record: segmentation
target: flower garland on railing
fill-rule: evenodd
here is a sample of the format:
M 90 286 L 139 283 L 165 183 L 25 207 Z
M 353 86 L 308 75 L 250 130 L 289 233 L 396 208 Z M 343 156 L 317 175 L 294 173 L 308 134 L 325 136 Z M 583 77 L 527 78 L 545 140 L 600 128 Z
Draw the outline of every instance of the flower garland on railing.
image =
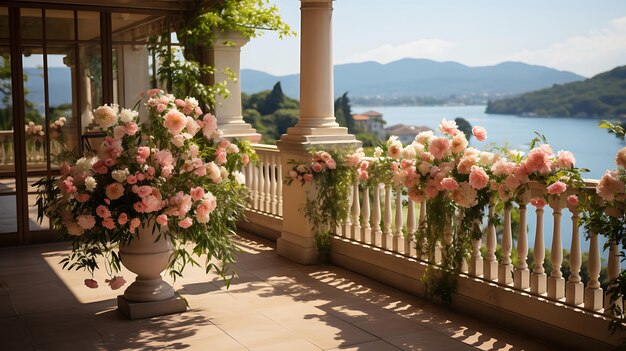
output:
M 314 182 L 320 195 L 317 199 L 308 199 L 304 207 L 307 218 L 318 231 L 321 223 L 332 230 L 347 217 L 350 204 L 349 194 L 352 182 L 357 181 L 363 186 L 377 186 L 381 184 L 392 184 L 398 188 L 406 188 L 406 194 L 413 202 L 426 205 L 426 217 L 416 233 L 407 233 L 414 241 L 419 252 L 433 263 L 438 246 L 442 251 L 442 262 L 427 269 L 424 279 L 427 286 L 427 293 L 440 296 L 445 302 L 450 302 L 455 286 L 455 277 L 472 251 L 472 240 L 482 239 L 483 233 L 481 226 L 487 208 L 492 207 L 492 212 L 488 219 L 488 224 L 496 224 L 502 209 L 512 206 L 512 202 L 527 189 L 530 182 L 538 182 L 547 187 L 547 193 L 531 201 L 539 206 L 545 205 L 571 188 L 580 188 L 584 186 L 580 173 L 586 170 L 576 168 L 574 155 L 568 151 L 554 152 L 543 136 L 539 135 L 531 142 L 531 150 L 526 157 L 521 151 L 494 148 L 493 152 L 481 151 L 469 145 L 466 135 L 459 130 L 455 122 L 444 120 L 438 125 L 442 135 L 437 136 L 431 131 L 420 132 L 411 144 L 404 146 L 394 135 L 381 147 L 376 148 L 373 159 L 363 159 L 362 149 L 351 155 L 346 151 L 333 154 L 330 167 L 325 160 L 330 154 L 323 151 L 314 152 L 312 160 L 299 163 L 292 161 L 293 167 L 286 179 L 287 184 L 297 180 L 304 184 Z M 472 132 L 478 141 L 486 141 L 487 133 L 483 127 L 474 127 Z M 567 200 L 577 204 L 578 198 L 574 195 Z

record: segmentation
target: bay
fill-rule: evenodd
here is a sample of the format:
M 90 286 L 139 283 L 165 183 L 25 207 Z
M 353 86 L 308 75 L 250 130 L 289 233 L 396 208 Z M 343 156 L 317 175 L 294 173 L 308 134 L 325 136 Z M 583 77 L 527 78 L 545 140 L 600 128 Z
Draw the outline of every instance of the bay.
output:
M 485 106 L 352 106 L 352 113 L 359 113 L 372 110 L 382 113 L 387 127 L 397 124 L 403 124 L 429 127 L 439 134 L 437 129 L 441 119 L 453 120 L 457 117 L 465 118 L 472 126 L 482 126 L 487 130 L 488 136 L 487 141 L 479 142 L 472 137 L 470 145 L 482 150 L 488 150 L 494 146 L 505 146 L 528 153 L 531 140 L 536 137 L 536 132 L 544 135 L 554 151 L 567 150 L 575 154 L 577 167 L 590 169 L 583 177 L 589 179 L 599 179 L 606 170 L 616 168 L 614 160 L 618 150 L 626 145 L 626 143 L 598 126 L 599 120 L 567 117 L 524 117 L 508 115 L 485 114 Z M 569 251 L 573 228 L 570 211 L 564 209 L 561 224 L 563 248 Z M 545 247 L 550 250 L 552 243 L 553 221 L 552 211 L 547 205 L 544 217 L 544 227 Z M 529 206 L 528 217 L 529 247 L 533 248 L 536 229 L 536 218 L 533 207 Z M 585 238 L 584 228 L 580 228 L 582 250 L 587 251 L 589 246 Z M 606 264 L 607 252 L 603 251 L 603 265 Z M 601 236 L 600 245 L 606 242 Z

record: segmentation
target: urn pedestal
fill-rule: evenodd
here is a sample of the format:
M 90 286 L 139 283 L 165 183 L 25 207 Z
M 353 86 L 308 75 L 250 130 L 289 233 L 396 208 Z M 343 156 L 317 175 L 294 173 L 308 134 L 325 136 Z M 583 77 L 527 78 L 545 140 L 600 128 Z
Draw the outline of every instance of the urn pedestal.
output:
M 183 312 L 186 311 L 187 305 L 183 298 L 176 296 L 173 287 L 162 279 L 161 273 L 167 268 L 172 251 L 172 245 L 165 235 L 156 240 L 159 235 L 159 231 L 154 229 L 154 223 L 146 226 L 141 226 L 132 241 L 125 245 L 120 246 L 119 253 L 122 264 L 130 271 L 137 274 L 137 278 L 125 291 L 123 295 L 118 296 L 118 310 L 129 319 L 138 319 Z

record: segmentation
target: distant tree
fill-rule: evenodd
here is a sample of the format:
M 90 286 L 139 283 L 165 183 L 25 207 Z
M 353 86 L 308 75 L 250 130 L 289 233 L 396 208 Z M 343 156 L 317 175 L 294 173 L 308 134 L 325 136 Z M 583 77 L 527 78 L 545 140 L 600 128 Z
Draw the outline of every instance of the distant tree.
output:
M 354 130 L 355 124 L 353 118 L 352 119 L 351 105 L 350 101 L 348 97 L 348 92 L 345 92 L 341 97 L 340 109 L 341 109 L 344 118 L 349 132 L 351 133 L 355 133 L 355 128 Z
M 335 100 L 334 105 L 334 112 L 336 120 L 339 125 L 343 127 L 347 127 L 346 119 L 344 115 L 343 111 L 341 107 L 342 103 L 342 97 L 340 97 Z
M 466 136 L 468 140 L 471 138 L 472 134 L 472 127 L 470 123 L 465 119 L 461 117 L 457 117 L 454 121 L 455 121 L 457 125 L 459 130 L 463 132 Z
M 276 128 L 276 133 L 275 138 L 278 140 L 282 135 L 286 133 L 288 128 L 295 126 L 299 118 L 299 111 L 294 109 L 279 109 L 274 112 L 274 120 Z
M 270 94 L 266 98 L 263 104 L 258 107 L 258 111 L 263 115 L 270 114 L 274 112 L 280 108 L 285 99 L 280 82 L 277 82 L 274 86 Z

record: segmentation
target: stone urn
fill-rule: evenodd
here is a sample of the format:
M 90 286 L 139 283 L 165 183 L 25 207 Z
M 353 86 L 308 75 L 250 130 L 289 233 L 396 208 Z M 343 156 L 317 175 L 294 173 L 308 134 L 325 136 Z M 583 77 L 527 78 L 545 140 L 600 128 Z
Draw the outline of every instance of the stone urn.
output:
M 124 294 L 118 297 L 118 309 L 130 319 L 137 319 L 186 311 L 186 302 L 175 294 L 173 287 L 162 279 L 161 273 L 167 268 L 170 257 L 173 251 L 171 243 L 165 235 L 159 236 L 160 232 L 154 225 L 154 221 L 148 224 L 140 226 L 132 241 L 124 245 L 120 245 L 119 252 L 121 262 L 127 269 L 137 275 L 135 281 L 125 290 Z

